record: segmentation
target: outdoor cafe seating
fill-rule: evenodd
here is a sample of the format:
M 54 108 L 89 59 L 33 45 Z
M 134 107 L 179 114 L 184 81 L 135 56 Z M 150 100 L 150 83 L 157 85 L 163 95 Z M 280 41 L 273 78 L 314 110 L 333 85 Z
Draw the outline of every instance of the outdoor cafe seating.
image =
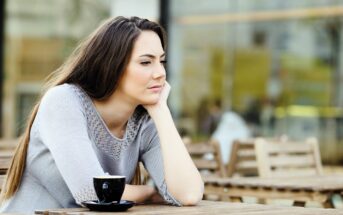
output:
M 257 198 L 259 203 L 268 202 L 263 200 L 276 199 L 288 199 L 293 201 L 293 206 L 305 206 L 310 202 L 317 202 L 321 206 L 325 208 L 333 208 L 335 206 L 332 200 L 335 195 L 341 196 L 343 189 L 343 176 L 331 175 L 323 175 L 322 166 L 318 147 L 318 143 L 316 139 L 310 138 L 304 141 L 279 141 L 273 138 L 255 138 L 255 139 L 236 141 L 231 151 L 233 156 L 230 160 L 229 165 L 237 165 L 228 167 L 228 177 L 220 177 L 216 176 L 210 177 L 204 177 L 205 185 L 205 196 L 210 195 L 217 195 L 219 200 L 236 201 L 243 202 L 243 197 L 253 197 Z M 241 177 L 248 174 L 253 177 Z M 238 174 L 233 170 L 239 170 Z M 237 175 L 241 176 L 239 179 Z

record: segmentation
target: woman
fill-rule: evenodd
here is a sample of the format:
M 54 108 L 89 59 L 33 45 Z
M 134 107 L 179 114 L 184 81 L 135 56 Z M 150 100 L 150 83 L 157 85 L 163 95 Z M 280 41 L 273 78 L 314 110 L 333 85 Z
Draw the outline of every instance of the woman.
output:
M 97 199 L 92 183 L 92 176 L 108 174 L 115 175 L 125 175 L 128 182 L 132 182 L 138 162 L 142 162 L 154 181 L 157 189 L 144 185 L 126 185 L 122 199 L 139 202 L 163 200 L 174 205 L 195 205 L 203 196 L 203 183 L 200 175 L 192 161 L 174 125 L 167 103 L 170 88 L 166 80 L 165 65 L 165 39 L 163 29 L 157 24 L 148 20 L 135 17 L 127 18 L 119 17 L 107 21 L 77 48 L 65 64 L 56 71 L 47 91 L 34 109 L 25 132 L 16 151 L 1 194 L 2 205 L 0 212 L 31 212 L 37 209 L 71 207 L 81 205 L 82 201 Z

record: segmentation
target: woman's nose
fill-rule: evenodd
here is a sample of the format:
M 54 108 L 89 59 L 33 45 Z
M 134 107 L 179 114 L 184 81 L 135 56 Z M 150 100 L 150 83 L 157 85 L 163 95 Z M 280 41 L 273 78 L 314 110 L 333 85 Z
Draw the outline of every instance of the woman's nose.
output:
M 162 65 L 160 65 L 156 67 L 154 72 L 153 74 L 153 78 L 156 78 L 154 79 L 159 78 L 167 76 L 166 75 L 165 67 Z

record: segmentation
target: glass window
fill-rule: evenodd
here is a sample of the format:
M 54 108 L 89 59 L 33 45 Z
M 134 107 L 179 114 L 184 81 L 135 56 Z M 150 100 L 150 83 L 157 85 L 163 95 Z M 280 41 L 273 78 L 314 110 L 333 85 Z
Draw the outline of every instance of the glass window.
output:
M 170 37 L 169 54 L 169 67 L 170 81 L 174 87 L 171 96 L 173 111 L 178 120 L 178 126 L 180 130 L 196 139 L 209 138 L 215 133 L 225 113 L 236 113 L 245 123 L 249 130 L 249 136 L 279 136 L 285 134 L 294 139 L 303 139 L 310 136 L 319 137 L 323 160 L 327 162 L 336 162 L 343 157 L 342 122 L 343 105 L 342 84 L 343 77 L 342 62 L 342 46 L 343 36 L 342 32 L 343 2 L 335 0 L 324 1 L 270 0 L 248 1 L 250 0 L 231 1 L 221 0 L 213 2 L 205 1 L 187 0 L 181 5 L 171 0 L 171 17 L 169 33 Z M 227 132 L 233 131 L 228 128 Z
M 61 65 L 65 59 L 75 47 L 77 42 L 87 35 L 97 27 L 100 21 L 110 16 L 110 2 L 106 0 L 89 1 L 73 0 L 62 0 L 58 1 L 50 0 L 12 0 L 6 1 L 5 38 L 5 69 L 4 74 L 5 78 L 4 85 L 3 111 L 4 137 L 10 138 L 21 133 L 26 121 L 28 115 L 41 92 L 42 85 L 47 76 Z

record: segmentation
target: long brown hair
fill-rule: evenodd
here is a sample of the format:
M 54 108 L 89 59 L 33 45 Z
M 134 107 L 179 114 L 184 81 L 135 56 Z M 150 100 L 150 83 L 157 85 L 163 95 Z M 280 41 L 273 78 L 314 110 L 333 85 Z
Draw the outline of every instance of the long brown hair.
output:
M 154 31 L 159 37 L 164 49 L 166 41 L 164 29 L 161 26 L 154 22 L 136 17 L 125 18 L 120 16 L 106 21 L 87 38 L 82 42 L 78 46 L 64 64 L 50 75 L 46 84 L 45 91 L 52 87 L 66 83 L 71 83 L 80 86 L 90 97 L 99 100 L 107 99 L 116 89 L 130 58 L 134 43 L 141 31 L 146 30 Z M 0 199 L 0 203 L 14 195 L 19 188 L 24 170 L 30 137 L 30 131 L 40 105 L 40 101 L 35 105 L 27 122 L 27 126 L 16 148 L 10 167 L 7 172 L 6 180 L 2 188 Z M 137 165 L 136 173 L 134 183 L 139 183 L 140 177 L 139 165 Z

